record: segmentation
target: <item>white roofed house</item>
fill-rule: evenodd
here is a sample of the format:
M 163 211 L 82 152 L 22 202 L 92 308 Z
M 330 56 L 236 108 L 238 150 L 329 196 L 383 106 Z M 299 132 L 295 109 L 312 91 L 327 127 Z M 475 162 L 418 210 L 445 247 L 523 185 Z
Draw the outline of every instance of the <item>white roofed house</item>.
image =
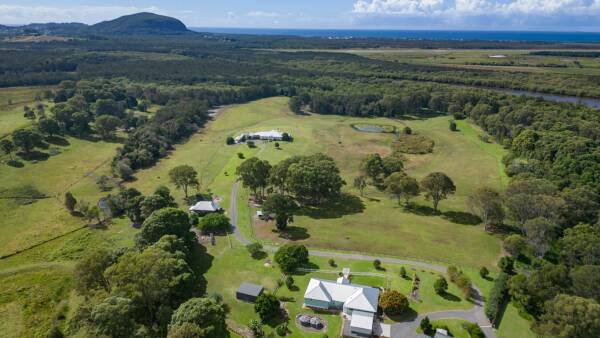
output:
M 312 278 L 310 280 L 304 295 L 304 305 L 311 308 L 333 310 L 341 310 L 346 316 L 350 317 L 350 329 L 352 334 L 358 336 L 370 336 L 373 332 L 374 321 L 377 311 L 380 290 L 376 288 L 372 287 L 354 284 L 350 284 L 347 277 L 340 277 L 337 282 Z
M 189 208 L 189 211 L 203 214 L 208 213 L 216 212 L 220 212 L 222 209 L 219 204 L 214 201 L 199 201 L 194 205 Z
M 235 142 L 238 143 L 243 142 L 247 140 L 251 140 L 255 139 L 262 140 L 276 141 L 280 141 L 284 140 L 284 135 L 285 133 L 278 130 L 272 130 L 270 131 L 262 131 L 258 132 L 244 133 L 239 135 L 234 138 Z

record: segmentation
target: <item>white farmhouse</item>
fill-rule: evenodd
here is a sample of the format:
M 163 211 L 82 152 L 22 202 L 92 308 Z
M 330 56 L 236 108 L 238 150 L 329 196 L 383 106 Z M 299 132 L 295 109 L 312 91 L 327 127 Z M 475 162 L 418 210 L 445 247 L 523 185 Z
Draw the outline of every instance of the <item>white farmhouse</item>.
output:
M 312 278 L 309 282 L 308 286 L 304 295 L 304 305 L 312 308 L 328 310 L 342 310 L 344 314 L 350 318 L 350 326 L 351 334 L 355 336 L 363 336 L 368 337 L 372 335 L 374 331 L 374 323 L 377 311 L 380 290 L 376 288 L 354 284 L 350 284 L 347 277 L 342 277 L 336 282 Z
M 236 143 L 244 142 L 246 140 L 259 140 L 278 141 L 282 141 L 284 138 L 284 133 L 278 130 L 272 130 L 270 131 L 264 131 L 249 133 L 245 133 L 241 134 L 234 138 Z

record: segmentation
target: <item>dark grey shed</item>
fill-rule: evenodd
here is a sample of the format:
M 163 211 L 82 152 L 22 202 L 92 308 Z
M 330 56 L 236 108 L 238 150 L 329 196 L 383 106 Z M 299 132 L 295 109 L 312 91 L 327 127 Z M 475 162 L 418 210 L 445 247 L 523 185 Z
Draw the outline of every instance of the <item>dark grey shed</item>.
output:
M 249 302 L 254 302 L 262 293 L 264 289 L 262 286 L 250 283 L 243 282 L 240 286 L 236 292 L 236 299 Z

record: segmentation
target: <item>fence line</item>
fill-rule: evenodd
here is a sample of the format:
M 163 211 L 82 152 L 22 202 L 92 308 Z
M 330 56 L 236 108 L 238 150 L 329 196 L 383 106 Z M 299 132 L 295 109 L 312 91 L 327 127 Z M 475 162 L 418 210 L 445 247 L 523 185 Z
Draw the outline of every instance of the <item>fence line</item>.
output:
M 343 272 L 339 270 L 314 269 L 306 268 L 297 268 L 297 271 L 304 272 L 313 272 L 332 273 L 337 274 Z M 352 272 L 351 270 L 350 275 L 359 276 L 369 276 L 376 277 L 387 278 L 387 275 L 385 274 L 369 272 Z

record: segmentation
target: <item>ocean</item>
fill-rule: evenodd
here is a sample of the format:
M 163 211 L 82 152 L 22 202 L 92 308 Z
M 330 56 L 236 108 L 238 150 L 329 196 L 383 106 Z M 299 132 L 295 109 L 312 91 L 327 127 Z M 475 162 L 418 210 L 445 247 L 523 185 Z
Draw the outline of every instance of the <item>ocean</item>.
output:
M 347 38 L 380 38 L 403 39 L 440 40 L 474 40 L 497 41 L 523 41 L 556 42 L 564 43 L 568 42 L 585 43 L 600 42 L 600 32 L 559 32 L 537 31 L 492 31 L 450 30 L 357 30 L 335 29 L 282 29 L 260 28 L 229 28 L 199 27 L 190 29 L 199 32 L 234 34 L 269 35 L 282 35 L 308 37 L 313 37 L 336 38 L 342 39 Z

